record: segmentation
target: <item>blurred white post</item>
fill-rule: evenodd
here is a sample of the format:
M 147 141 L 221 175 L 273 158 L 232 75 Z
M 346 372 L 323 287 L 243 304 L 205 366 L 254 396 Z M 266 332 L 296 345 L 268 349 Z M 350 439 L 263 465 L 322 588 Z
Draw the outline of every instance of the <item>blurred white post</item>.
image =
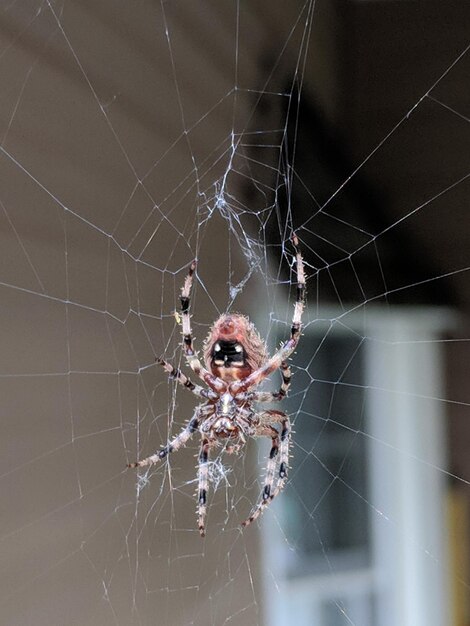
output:
M 449 626 L 447 533 L 445 512 L 446 492 L 446 463 L 445 394 L 443 382 L 444 362 L 442 344 L 437 340 L 449 322 L 449 316 L 443 310 L 420 309 L 401 313 L 396 311 L 373 317 L 368 328 L 372 340 L 367 340 L 366 381 L 369 386 L 368 401 L 369 433 L 373 438 L 369 446 L 370 478 L 370 502 L 377 511 L 372 517 L 372 549 L 377 581 L 377 626 Z

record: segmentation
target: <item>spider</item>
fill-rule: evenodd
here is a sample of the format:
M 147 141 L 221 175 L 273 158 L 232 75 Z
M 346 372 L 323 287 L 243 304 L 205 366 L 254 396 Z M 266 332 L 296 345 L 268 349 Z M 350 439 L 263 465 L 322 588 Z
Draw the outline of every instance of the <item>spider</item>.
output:
M 203 346 L 205 368 L 201 363 L 194 349 L 190 319 L 190 296 L 197 261 L 191 263 L 181 293 L 181 312 L 184 354 L 188 365 L 199 378 L 205 382 L 208 388 L 193 383 L 184 373 L 162 358 L 156 360 L 173 379 L 204 401 L 197 406 L 192 417 L 180 433 L 158 452 L 144 459 L 127 465 L 131 468 L 150 466 L 157 463 L 186 444 L 192 435 L 198 430 L 201 435 L 201 444 L 199 453 L 197 503 L 198 526 L 201 537 L 205 537 L 205 521 L 207 509 L 207 494 L 209 483 L 209 454 L 212 447 L 223 444 L 228 453 L 238 452 L 248 437 L 270 437 L 272 444 L 267 463 L 265 480 L 260 501 L 242 524 L 245 528 L 256 519 L 283 488 L 287 479 L 290 437 L 290 419 L 284 412 L 277 410 L 256 410 L 252 404 L 284 400 L 291 382 L 291 373 L 287 360 L 297 346 L 301 332 L 301 319 L 305 304 L 305 275 L 303 261 L 299 248 L 297 236 L 293 233 L 292 240 L 296 255 L 297 293 L 290 337 L 272 357 L 268 357 L 265 343 L 246 316 L 239 314 L 223 314 L 214 323 Z M 261 382 L 277 369 L 281 372 L 282 384 L 276 393 L 253 391 Z

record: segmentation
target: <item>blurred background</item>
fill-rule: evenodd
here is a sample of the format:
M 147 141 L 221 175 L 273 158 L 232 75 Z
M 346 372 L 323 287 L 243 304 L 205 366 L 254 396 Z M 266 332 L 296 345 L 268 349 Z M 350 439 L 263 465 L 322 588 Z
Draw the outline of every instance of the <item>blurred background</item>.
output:
M 399 0 L 217 1 L 6 0 L 0 8 L 0 283 L 1 487 L 2 491 L 0 623 L 11 626 L 92 625 L 337 626 L 469 626 L 470 493 L 469 284 L 470 6 L 463 2 Z M 260 496 L 269 441 L 250 441 L 238 456 L 213 452 L 206 539 L 199 538 L 195 513 L 197 436 L 167 462 L 143 472 L 128 471 L 125 464 L 153 453 L 191 417 L 197 399 L 176 386 L 154 362 L 161 355 L 182 368 L 179 296 L 189 262 L 199 259 L 191 315 L 196 344 L 200 347 L 213 321 L 226 310 L 249 314 L 273 351 L 289 334 L 295 296 L 295 264 L 290 238 L 294 228 L 300 240 L 308 277 L 308 301 L 302 340 L 291 362 L 294 377 L 286 408 L 294 424 L 289 486 L 253 527 L 239 529 Z M 281 380 L 274 375 L 264 388 L 275 389 Z

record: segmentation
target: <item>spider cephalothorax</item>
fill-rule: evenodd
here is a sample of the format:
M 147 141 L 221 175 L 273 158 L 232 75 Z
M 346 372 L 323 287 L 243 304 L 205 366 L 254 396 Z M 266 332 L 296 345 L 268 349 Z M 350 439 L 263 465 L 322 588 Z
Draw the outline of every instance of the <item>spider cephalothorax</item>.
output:
M 286 396 L 290 383 L 291 374 L 287 360 L 297 346 L 301 331 L 301 319 L 305 303 L 305 277 L 302 257 L 299 250 L 297 237 L 293 235 L 292 239 L 296 254 L 297 282 L 297 293 L 290 337 L 272 357 L 268 357 L 265 344 L 248 318 L 240 314 L 224 314 L 214 323 L 204 344 L 204 367 L 194 352 L 189 311 L 191 290 L 196 266 L 195 261 L 191 264 L 181 294 L 181 309 L 184 353 L 188 364 L 198 377 L 205 382 L 208 388 L 195 384 L 182 372 L 163 359 L 156 360 L 172 377 L 202 400 L 184 429 L 157 453 L 129 465 L 129 467 L 142 467 L 152 465 L 183 446 L 197 430 L 201 435 L 198 477 L 198 525 L 201 536 L 205 535 L 205 525 L 207 494 L 209 483 L 209 452 L 212 447 L 223 444 L 228 453 L 236 451 L 245 443 L 247 437 L 264 436 L 271 438 L 272 445 L 267 464 L 265 481 L 260 502 L 242 525 L 246 526 L 255 520 L 285 485 L 287 477 L 290 435 L 290 419 L 283 411 L 258 409 L 255 404 L 282 400 Z M 276 369 L 281 370 L 282 382 L 278 392 L 261 392 L 253 390 Z

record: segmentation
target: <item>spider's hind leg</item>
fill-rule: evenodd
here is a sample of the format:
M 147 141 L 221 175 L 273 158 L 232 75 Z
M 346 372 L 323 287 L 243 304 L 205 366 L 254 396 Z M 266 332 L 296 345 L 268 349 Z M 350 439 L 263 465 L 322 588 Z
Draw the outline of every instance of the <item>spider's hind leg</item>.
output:
M 262 493 L 262 499 L 252 512 L 250 516 L 241 524 L 246 527 L 258 518 L 262 513 L 270 502 L 278 495 L 285 485 L 287 478 L 289 450 L 290 436 L 290 421 L 287 415 L 280 411 L 264 411 L 260 416 L 260 423 L 256 430 L 256 436 L 269 436 L 272 440 L 272 447 L 269 456 L 267 465 L 265 482 Z M 274 423 L 281 423 L 281 429 L 279 433 L 271 424 Z M 279 463 L 277 471 L 277 481 L 274 487 L 278 455 L 279 457 Z
M 197 510 L 198 516 L 198 526 L 201 537 L 205 537 L 205 520 L 207 509 L 207 494 L 209 483 L 209 470 L 208 466 L 209 458 L 209 452 L 211 445 L 210 441 L 206 436 L 202 440 L 198 459 L 199 463 L 198 468 L 198 493 L 197 491 L 198 506 Z

